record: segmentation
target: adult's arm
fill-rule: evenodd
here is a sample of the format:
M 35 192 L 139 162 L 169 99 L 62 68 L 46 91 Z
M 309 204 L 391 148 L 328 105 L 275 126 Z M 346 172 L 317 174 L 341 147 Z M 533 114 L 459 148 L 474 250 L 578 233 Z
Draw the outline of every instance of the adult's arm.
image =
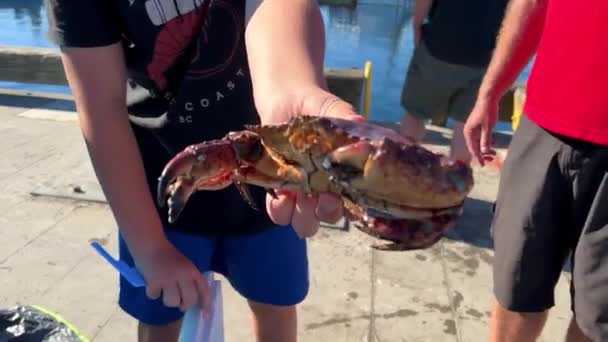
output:
M 433 0 L 415 0 L 414 9 L 414 13 L 413 17 L 412 22 L 414 33 L 414 39 L 416 46 L 419 42 L 421 37 L 422 27 L 424 22 L 428 15 L 433 4 Z
M 492 135 L 498 116 L 498 104 L 500 99 L 522 71 L 538 48 L 542 34 L 549 0 L 511 0 L 506 12 L 497 40 L 497 44 L 490 63 L 480 87 L 475 105 L 465 124 L 463 132 L 467 146 L 474 159 L 483 166 L 485 157 L 494 154 L 491 147 L 492 141 Z
M 494 102 L 499 100 L 513 83 L 525 67 L 537 50 L 542 34 L 548 4 L 548 0 L 510 0 L 497 40 L 497 44 L 494 53 L 481 85 L 479 93 L 479 99 Z
M 67 78 L 75 99 L 81 129 L 96 174 L 123 235 L 134 255 L 149 254 L 166 241 L 160 220 L 153 204 L 153 199 L 149 192 L 142 162 L 135 139 L 130 127 L 125 103 L 126 75 L 122 47 L 118 42 L 107 46 L 87 47 L 62 47 L 62 58 Z

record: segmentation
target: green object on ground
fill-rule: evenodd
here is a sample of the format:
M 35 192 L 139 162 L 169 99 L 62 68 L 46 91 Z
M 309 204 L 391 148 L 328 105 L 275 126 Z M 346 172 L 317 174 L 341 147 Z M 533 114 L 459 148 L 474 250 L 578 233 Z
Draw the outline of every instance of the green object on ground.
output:
M 17 306 L 6 309 L 0 309 L 0 341 L 5 342 L 91 342 L 84 336 L 70 323 L 58 314 L 47 309 L 36 305 L 30 306 Z

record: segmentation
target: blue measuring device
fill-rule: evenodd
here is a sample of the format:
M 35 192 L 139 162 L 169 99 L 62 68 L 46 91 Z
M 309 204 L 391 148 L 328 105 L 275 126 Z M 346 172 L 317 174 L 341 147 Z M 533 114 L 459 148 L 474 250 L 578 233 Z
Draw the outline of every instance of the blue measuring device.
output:
M 220 289 L 219 281 L 213 279 L 213 274 L 207 274 L 207 280 L 211 280 L 211 287 L 214 294 L 214 312 L 211 314 L 218 317 L 212 320 L 208 320 L 203 317 L 202 310 L 199 306 L 190 309 L 186 313 L 180 329 L 179 342 L 203 341 L 224 342 L 222 301 Z M 143 277 L 135 268 L 131 267 L 124 262 L 113 257 L 105 250 L 99 242 L 91 240 L 90 244 L 98 253 L 105 260 L 114 268 L 131 284 L 135 287 L 145 287 L 146 285 Z
M 135 287 L 145 287 L 146 285 L 143 277 L 135 268 L 131 267 L 122 261 L 114 258 L 96 241 L 92 241 L 91 246 L 112 266 L 132 285 Z

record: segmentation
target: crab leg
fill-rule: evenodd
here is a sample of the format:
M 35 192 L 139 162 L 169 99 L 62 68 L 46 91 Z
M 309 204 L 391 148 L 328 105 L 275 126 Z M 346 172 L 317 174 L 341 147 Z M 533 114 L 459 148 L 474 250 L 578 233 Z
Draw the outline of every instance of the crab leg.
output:
M 248 172 L 241 172 L 244 182 L 255 185 L 261 186 L 267 188 L 297 190 L 307 187 L 307 180 L 306 173 L 298 167 L 282 163 L 266 152 L 262 158 L 258 160 Z
M 445 232 L 453 227 L 456 222 L 457 215 L 453 215 L 447 214 L 423 220 L 415 219 L 405 219 L 378 217 L 369 216 L 367 211 L 362 207 L 345 198 L 344 203 L 347 215 L 353 222 L 353 226 L 364 233 L 377 239 L 390 242 L 387 244 L 375 244 L 371 246 L 373 249 L 385 251 L 409 251 L 429 248 L 439 241 Z
M 157 193 L 157 203 L 163 208 L 166 195 L 169 206 L 169 222 L 175 222 L 192 194 L 197 191 L 206 190 L 210 191 L 222 189 L 234 184 L 242 196 L 252 208 L 258 209 L 247 185 L 255 185 L 265 188 L 271 195 L 275 196 L 273 189 L 284 189 L 296 191 L 309 188 L 307 180 L 307 175 L 302 169 L 287 163 L 272 155 L 263 146 L 257 134 L 250 132 L 230 132 L 224 139 L 209 141 L 189 146 L 179 153 L 167 164 L 158 180 Z
M 334 176 L 335 180 L 343 185 L 344 190 L 350 191 L 352 196 L 358 195 L 348 189 L 356 189 L 378 202 L 384 200 L 394 203 L 407 203 L 411 208 L 436 209 L 456 208 L 461 205 L 473 184 L 472 170 L 464 163 L 447 161 L 437 157 L 434 153 L 416 145 L 402 146 L 388 139 L 384 139 L 376 143 L 362 141 L 343 146 L 328 154 L 323 162 L 323 166 L 326 171 Z
M 290 164 L 283 160 L 282 158 L 265 147 L 257 134 L 250 131 L 243 131 L 229 133 L 227 138 L 231 141 L 240 167 L 237 176 L 239 182 L 259 186 L 268 189 L 278 189 L 301 190 L 301 188 L 309 188 L 306 172 L 301 168 Z
M 407 220 L 400 220 L 392 221 L 388 220 L 370 221 L 366 223 L 358 222 L 354 224 L 355 228 L 369 235 L 377 238 L 381 240 L 389 241 L 391 243 L 380 245 L 381 244 L 372 245 L 373 249 L 388 251 L 408 251 L 429 248 L 439 241 L 446 231 L 452 228 L 456 222 L 455 218 L 450 220 L 438 221 L 427 220 L 423 221 Z

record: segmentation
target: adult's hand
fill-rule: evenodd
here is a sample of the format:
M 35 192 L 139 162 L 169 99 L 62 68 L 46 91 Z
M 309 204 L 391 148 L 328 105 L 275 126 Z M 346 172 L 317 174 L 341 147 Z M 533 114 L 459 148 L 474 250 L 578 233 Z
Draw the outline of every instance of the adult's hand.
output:
M 278 190 L 276 199 L 268 195 L 266 201 L 267 212 L 274 222 L 281 225 L 292 225 L 300 237 L 310 237 L 317 232 L 321 221 L 333 223 L 339 220 L 343 215 L 343 205 L 339 198 L 331 194 L 320 194 L 316 196 L 308 196 L 301 192 L 296 193 Z M 284 123 L 292 117 L 300 115 L 313 115 L 344 118 L 349 120 L 364 121 L 366 119 L 356 113 L 351 105 L 332 94 L 320 88 L 315 88 L 296 94 L 292 94 L 279 98 L 266 108 L 265 112 L 261 115 L 263 124 L 271 124 Z
M 492 148 L 493 141 L 492 137 L 494 128 L 496 124 L 498 116 L 498 101 L 490 99 L 478 99 L 464 126 L 463 131 L 464 137 L 469 151 L 473 157 L 481 166 L 485 166 L 485 159 L 492 159 L 496 153 Z

